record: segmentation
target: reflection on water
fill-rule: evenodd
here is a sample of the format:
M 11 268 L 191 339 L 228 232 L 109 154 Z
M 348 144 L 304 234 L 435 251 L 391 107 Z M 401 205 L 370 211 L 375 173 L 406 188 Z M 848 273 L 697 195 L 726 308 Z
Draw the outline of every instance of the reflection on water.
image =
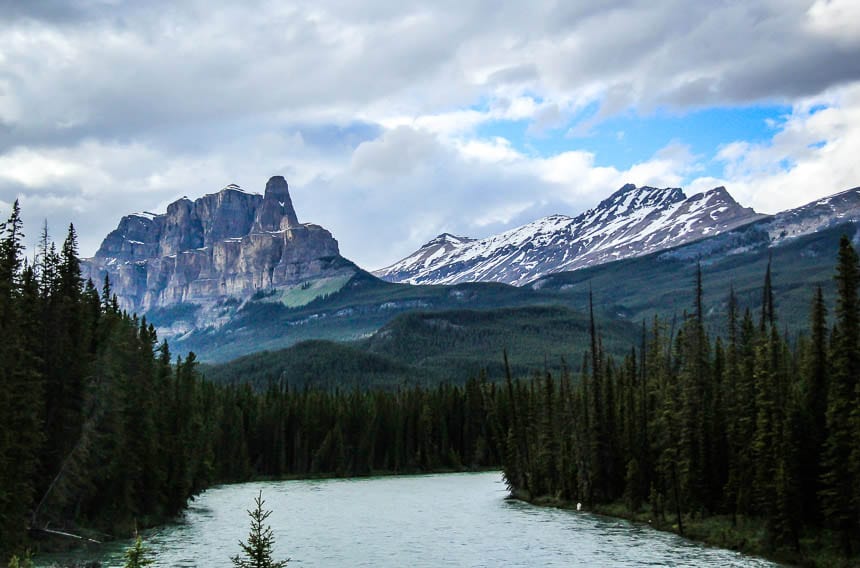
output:
M 246 537 L 249 522 L 245 512 L 260 489 L 272 515 L 269 519 L 275 533 L 278 558 L 291 558 L 290 567 L 387 567 L 432 568 L 450 566 L 480 567 L 661 566 L 766 567 L 774 564 L 730 551 L 711 548 L 645 527 L 583 513 L 534 506 L 505 499 L 507 491 L 499 473 L 477 473 L 339 480 L 264 482 L 224 486 L 208 490 L 193 503 L 181 521 L 145 533 L 146 545 L 156 553 L 156 567 L 231 567 L 230 557 L 239 551 L 238 542 Z M 96 552 L 39 558 L 38 567 L 65 560 L 101 560 L 105 566 L 120 567 L 126 542 L 110 544 Z

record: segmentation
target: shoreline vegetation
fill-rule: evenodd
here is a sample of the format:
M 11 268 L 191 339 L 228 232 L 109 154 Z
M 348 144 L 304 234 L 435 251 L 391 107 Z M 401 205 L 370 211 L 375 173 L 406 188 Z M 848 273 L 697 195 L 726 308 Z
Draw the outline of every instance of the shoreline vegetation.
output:
M 731 515 L 696 516 L 685 514 L 683 518 L 684 533 L 679 532 L 677 523 L 668 517 L 660 518 L 646 504 L 639 511 L 633 511 L 621 501 L 578 509 L 576 503 L 546 496 L 535 498 L 523 492 L 512 492 L 508 499 L 521 501 L 536 506 L 575 511 L 618 520 L 624 520 L 660 531 L 675 534 L 689 540 L 722 549 L 732 550 L 743 554 L 757 557 L 789 566 L 804 568 L 851 568 L 857 566 L 857 558 L 845 558 L 841 553 L 838 536 L 829 531 L 820 530 L 800 537 L 802 551 L 773 550 L 768 543 L 766 520 L 759 518 L 737 517 L 733 526 Z

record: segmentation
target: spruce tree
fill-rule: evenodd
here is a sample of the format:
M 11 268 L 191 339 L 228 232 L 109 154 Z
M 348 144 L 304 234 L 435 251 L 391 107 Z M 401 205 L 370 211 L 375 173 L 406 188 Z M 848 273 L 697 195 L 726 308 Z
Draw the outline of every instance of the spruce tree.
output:
M 801 484 L 806 490 L 802 497 L 804 516 L 816 522 L 820 521 L 818 494 L 821 489 L 820 481 L 821 475 L 822 454 L 826 433 L 826 418 L 828 390 L 827 378 L 829 373 L 828 346 L 827 311 L 821 286 L 817 286 L 813 301 L 810 317 L 810 339 L 802 353 L 802 417 L 805 434 L 801 442 L 801 455 L 805 456 L 800 468 Z
M 274 536 L 271 527 L 265 524 L 266 519 L 271 515 L 272 511 L 267 511 L 263 509 L 264 502 L 261 490 L 255 500 L 255 508 L 246 512 L 251 518 L 251 526 L 247 542 L 239 542 L 244 555 L 232 556 L 231 560 L 236 568 L 284 568 L 290 560 L 278 561 L 273 560 Z
M 148 557 L 148 550 L 143 545 L 141 537 L 137 535 L 134 545 L 125 551 L 125 555 L 126 561 L 123 568 L 141 568 L 155 563 L 152 559 Z
M 840 245 L 836 278 L 838 294 L 836 312 L 837 322 L 835 332 L 831 372 L 828 388 L 828 404 L 826 414 L 827 437 L 824 450 L 821 498 L 822 511 L 826 521 L 840 532 L 843 551 L 849 554 L 853 548 L 858 520 L 854 478 L 857 455 L 855 444 L 857 437 L 852 432 L 852 412 L 856 413 L 858 380 L 860 373 L 860 299 L 857 294 L 860 287 L 860 267 L 857 254 L 848 237 L 843 236 Z

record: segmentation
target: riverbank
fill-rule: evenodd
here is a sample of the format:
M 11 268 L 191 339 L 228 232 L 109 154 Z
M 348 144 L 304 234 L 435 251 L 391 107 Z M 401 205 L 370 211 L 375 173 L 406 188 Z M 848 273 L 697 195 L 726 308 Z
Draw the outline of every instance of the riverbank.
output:
M 847 559 L 841 555 L 836 536 L 825 530 L 805 530 L 800 539 L 800 550 L 782 549 L 773 549 L 768 542 L 764 521 L 760 519 L 738 516 L 734 525 L 730 515 L 697 516 L 687 515 L 682 516 L 683 533 L 679 532 L 678 527 L 673 518 L 660 518 L 651 511 L 649 506 L 645 505 L 638 511 L 631 511 L 623 501 L 581 509 L 583 512 L 621 519 L 649 526 L 661 531 L 675 533 L 688 539 L 714 546 L 768 559 L 780 563 L 803 568 L 857 568 L 860 564 L 860 555 Z M 575 510 L 577 504 L 549 497 L 534 497 L 513 490 L 511 498 L 539 506 Z
M 576 515 L 559 509 L 525 506 L 505 499 L 509 493 L 499 471 L 485 473 L 385 476 L 371 478 L 249 483 L 218 486 L 200 495 L 181 521 L 144 533 L 145 544 L 151 551 L 158 567 L 195 566 L 229 568 L 230 558 L 239 551 L 238 542 L 247 537 L 247 518 L 242 513 L 262 490 L 276 541 L 275 557 L 293 559 L 292 564 L 322 568 L 436 568 L 453 563 L 459 566 L 538 566 L 542 568 L 567 568 L 574 566 L 611 566 L 619 568 L 670 566 L 778 568 L 765 560 L 678 539 L 668 533 L 646 530 L 591 515 Z M 104 566 L 123 566 L 123 554 L 130 541 L 112 543 L 92 552 L 37 557 L 36 568 L 98 561 Z
M 100 546 L 118 540 L 124 540 L 132 537 L 135 533 L 176 521 L 177 517 L 154 517 L 138 518 L 134 523 L 113 526 L 111 535 L 104 532 L 105 528 L 96 525 L 88 526 L 74 526 L 66 527 L 67 536 L 36 531 L 38 538 L 31 534 L 31 549 L 37 553 L 53 553 L 79 549 L 96 549 Z M 189 504 L 205 491 L 226 486 L 260 482 L 297 481 L 335 479 L 366 479 L 378 477 L 416 476 L 425 475 L 464 473 L 478 473 L 500 471 L 499 467 L 489 467 L 451 468 L 438 468 L 431 470 L 374 471 L 363 474 L 340 474 L 336 473 L 298 474 L 274 477 L 270 476 L 256 476 L 241 480 L 225 480 L 214 482 L 189 500 Z M 0 559 L 0 568 L 5 568 L 4 559 Z M 179 516 L 185 515 L 185 509 Z

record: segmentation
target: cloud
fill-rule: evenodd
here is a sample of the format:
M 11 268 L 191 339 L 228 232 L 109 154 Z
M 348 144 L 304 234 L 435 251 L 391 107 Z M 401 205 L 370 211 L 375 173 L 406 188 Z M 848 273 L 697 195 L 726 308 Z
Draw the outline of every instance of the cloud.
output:
M 538 1 L 497 4 L 479 0 L 435 2 L 372 0 L 358 4 L 342 0 L 217 2 L 202 0 L 134 2 L 41 0 L 0 4 L 0 199 L 5 205 L 20 196 L 31 228 L 47 217 L 55 233 L 71 219 L 78 226 L 83 251 L 90 255 L 123 212 L 161 208 L 180 195 L 198 196 L 234 181 L 259 192 L 270 174 L 287 175 L 301 219 L 318 222 L 333 230 L 346 255 L 371 268 L 390 263 L 442 230 L 480 236 L 550 213 L 578 213 L 624 183 L 704 186 L 725 183 L 743 201 L 769 212 L 816 192 L 828 193 L 857 183 L 858 84 L 860 73 L 857 6 L 849 0 L 759 0 L 751 2 L 692 3 L 681 0 L 624 0 L 596 3 Z M 774 137 L 764 143 L 739 140 L 707 155 L 694 155 L 681 139 L 653 155 L 637 156 L 628 168 L 597 162 L 586 138 L 602 120 L 621 114 L 634 118 L 664 107 L 681 114 L 693 108 L 771 103 L 789 104 L 792 114 L 774 125 Z M 500 132 L 484 133 L 483 127 L 521 123 L 524 137 L 561 139 L 540 153 Z M 702 166 L 717 163 L 723 174 L 703 177 Z
M 307 214 L 334 231 L 341 244 L 342 253 L 369 268 L 380 268 L 404 256 L 437 234 L 445 232 L 478 237 L 487 236 L 553 213 L 576 214 L 595 205 L 609 193 L 629 181 L 662 186 L 679 184 L 692 158 L 687 148 L 674 144 L 626 170 L 596 165 L 594 154 L 583 151 L 569 151 L 547 158 L 528 155 L 516 150 L 503 138 L 489 140 L 451 141 L 442 135 L 415 128 L 400 126 L 357 148 L 350 165 L 322 182 L 311 182 L 303 191 L 328 195 L 334 200 L 326 204 L 308 201 Z
M 496 12 L 479 0 L 455 4 L 373 1 L 359 11 L 342 2 L 250 2 L 237 5 L 190 0 L 182 3 L 12 2 L 1 5 L 0 45 L 4 45 L 0 78 L 4 94 L 0 120 L 10 128 L 0 142 L 54 140 L 56 133 L 115 136 L 267 113 L 294 119 L 345 119 L 364 114 L 378 121 L 386 116 L 432 114 L 489 97 L 531 92 L 561 109 L 599 101 L 613 113 L 622 108 L 695 107 L 710 104 L 743 103 L 815 95 L 832 86 L 860 78 L 852 2 L 761 1 L 744 3 L 692 4 L 676 0 L 623 2 L 585 10 L 550 1 L 512 4 Z
M 860 185 L 860 163 L 857 159 L 857 150 L 860 146 L 860 84 L 797 102 L 790 115 L 786 116 L 771 139 L 762 143 L 739 141 L 728 144 L 721 148 L 714 158 L 723 164 L 723 178 L 704 178 L 692 182 L 693 189 L 701 189 L 709 185 L 726 185 L 738 200 L 763 212 L 772 213 L 802 205 L 828 195 Z

